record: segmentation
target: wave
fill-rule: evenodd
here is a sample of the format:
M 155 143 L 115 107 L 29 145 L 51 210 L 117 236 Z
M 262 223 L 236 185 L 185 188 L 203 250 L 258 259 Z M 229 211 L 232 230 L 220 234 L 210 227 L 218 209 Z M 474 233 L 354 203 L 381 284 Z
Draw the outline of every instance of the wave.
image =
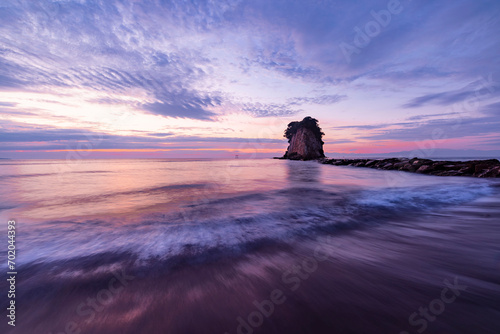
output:
M 202 205 L 221 205 L 225 204 L 229 205 L 249 201 L 263 201 L 270 198 L 264 194 L 258 193 L 250 193 L 252 194 L 247 194 L 229 197 L 227 198 L 223 198 L 212 200 L 208 200 L 201 203 L 187 204 L 186 203 L 185 207 L 194 207 Z
M 12 209 L 16 207 L 14 206 L 10 206 L 0 205 L 0 211 L 1 211 Z
M 33 177 L 46 176 L 55 175 L 55 173 L 36 173 L 32 174 L 22 174 L 0 175 L 0 179 L 15 178 L 28 178 Z
M 290 245 L 299 239 L 314 238 L 325 233 L 332 234 L 342 231 L 364 228 L 384 223 L 388 217 L 401 217 L 405 219 L 419 212 L 428 212 L 445 206 L 456 205 L 492 194 L 494 188 L 487 184 L 451 185 L 435 187 L 391 188 L 375 190 L 362 190 L 346 187 L 326 188 L 290 188 L 258 193 L 230 196 L 191 206 L 185 206 L 182 211 L 167 213 L 155 213 L 130 223 L 108 219 L 78 222 L 74 221 L 54 221 L 45 223 L 25 233 L 18 243 L 21 265 L 55 264 L 61 261 L 86 261 L 90 258 L 98 258 L 108 254 L 125 254 L 139 265 L 153 261 L 164 263 L 176 263 L 180 261 L 205 261 L 213 256 L 240 255 L 263 245 Z M 144 189 L 135 192 L 169 191 L 175 189 L 203 187 L 207 184 L 182 184 Z
M 0 179 L 15 178 L 24 178 L 39 177 L 56 175 L 60 175 L 62 173 L 53 172 L 55 173 L 43 173 L 23 174 L 14 174 L 0 175 Z M 63 172 L 66 174 L 97 174 L 110 173 L 114 173 L 111 171 L 73 171 L 71 172 Z
M 361 205 L 373 207 L 385 207 L 393 210 L 422 209 L 426 209 L 469 202 L 482 196 L 491 195 L 494 191 L 491 184 L 480 183 L 464 185 L 460 184 L 440 185 L 409 188 L 392 188 L 381 191 L 366 190 L 362 192 L 358 202 Z
M 57 205 L 77 204 L 81 203 L 98 202 L 107 199 L 119 196 L 125 196 L 142 195 L 140 194 L 149 195 L 153 195 L 162 193 L 166 193 L 186 189 L 200 189 L 211 186 L 209 183 L 197 183 L 195 184 L 175 184 L 157 187 L 152 187 L 133 190 L 129 191 L 115 192 L 110 192 L 108 193 L 90 196 L 83 196 L 71 197 L 67 199 L 63 202 Z

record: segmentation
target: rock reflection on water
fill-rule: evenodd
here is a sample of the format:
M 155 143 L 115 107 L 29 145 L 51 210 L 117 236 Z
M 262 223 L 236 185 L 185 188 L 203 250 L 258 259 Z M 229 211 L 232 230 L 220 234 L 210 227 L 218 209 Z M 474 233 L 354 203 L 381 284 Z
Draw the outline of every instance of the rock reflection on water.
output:
M 290 183 L 290 184 L 303 183 L 318 183 L 321 178 L 321 171 L 320 166 L 317 162 L 313 161 L 304 162 L 302 161 L 286 161 L 287 173 L 287 177 Z

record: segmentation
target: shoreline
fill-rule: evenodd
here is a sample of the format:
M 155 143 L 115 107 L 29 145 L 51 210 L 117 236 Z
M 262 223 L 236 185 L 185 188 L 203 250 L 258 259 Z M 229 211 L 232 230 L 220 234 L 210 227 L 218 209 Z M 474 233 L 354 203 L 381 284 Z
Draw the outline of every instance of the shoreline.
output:
M 408 158 L 365 159 L 336 159 L 322 158 L 316 160 L 322 164 L 328 164 L 338 166 L 345 166 L 362 167 L 386 170 L 395 170 L 422 174 L 440 176 L 467 176 L 485 178 L 500 178 L 500 161 L 496 159 L 463 161 L 453 161 L 441 160 L 435 161 L 430 159 Z

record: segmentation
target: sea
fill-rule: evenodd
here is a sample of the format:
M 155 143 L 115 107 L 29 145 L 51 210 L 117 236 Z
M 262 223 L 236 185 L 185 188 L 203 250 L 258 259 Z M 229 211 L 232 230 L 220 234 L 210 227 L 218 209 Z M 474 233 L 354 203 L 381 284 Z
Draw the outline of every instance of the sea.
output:
M 0 273 L 1 333 L 38 334 L 191 333 L 228 334 L 277 333 L 407 334 L 412 333 L 461 334 L 500 334 L 500 179 L 483 179 L 468 177 L 443 177 L 296 161 L 265 159 L 116 159 L 112 160 L 0 160 Z M 8 230 L 15 223 L 15 254 L 8 252 Z M 14 323 L 11 316 L 13 299 L 15 303 Z

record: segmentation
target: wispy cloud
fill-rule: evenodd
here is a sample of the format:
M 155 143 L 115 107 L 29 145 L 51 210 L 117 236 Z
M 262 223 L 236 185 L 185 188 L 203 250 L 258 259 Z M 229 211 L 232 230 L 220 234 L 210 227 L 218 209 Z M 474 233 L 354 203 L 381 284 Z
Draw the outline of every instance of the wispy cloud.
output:
M 142 108 L 152 113 L 166 116 L 184 118 L 188 118 L 205 120 L 209 120 L 211 116 L 216 115 L 207 109 L 207 107 L 214 107 L 221 104 L 221 99 L 217 97 L 201 97 L 191 92 L 183 92 L 175 95 L 165 96 L 163 97 L 161 102 L 150 103 L 142 105 Z
M 405 108 L 415 108 L 430 104 L 445 106 L 454 104 L 465 100 L 474 96 L 474 91 L 448 91 L 450 92 L 432 93 L 417 97 L 411 100 L 407 103 L 402 106 Z
M 302 110 L 292 109 L 290 104 L 277 104 L 255 103 L 247 103 L 242 106 L 242 110 L 247 113 L 255 117 L 260 117 L 283 116 L 289 116 L 297 114 L 297 113 Z
M 358 139 L 369 140 L 389 140 L 406 141 L 410 142 L 424 140 L 433 140 L 436 136 L 437 132 L 441 138 L 451 139 L 449 138 L 461 138 L 486 135 L 498 133 L 500 126 L 500 119 L 492 117 L 472 117 L 466 118 L 454 117 L 456 118 L 436 119 L 415 123 L 406 125 L 408 126 L 389 129 L 378 129 L 368 134 L 359 136 Z
M 279 117 L 286 116 L 291 116 L 303 111 L 303 109 L 297 107 L 305 105 L 331 105 L 347 99 L 346 95 L 333 94 L 335 95 L 325 95 L 306 97 L 296 97 L 287 99 L 286 103 L 278 104 L 280 103 L 246 103 L 240 108 L 245 112 L 249 113 L 256 117 L 268 117 L 275 116 Z
M 420 115 L 412 116 L 407 118 L 408 121 L 420 121 L 436 117 L 449 116 L 455 115 L 453 116 L 455 116 L 459 114 L 458 112 L 448 112 L 446 113 L 431 114 L 425 115 Z
M 139 149 L 144 150 L 169 149 L 167 150 L 178 149 L 215 148 L 222 146 L 229 148 L 238 148 L 238 144 L 244 143 L 269 144 L 283 144 L 285 139 L 253 138 L 223 137 L 177 136 L 170 133 L 145 133 L 139 136 L 113 135 L 85 130 L 75 129 L 42 129 L 32 130 L 19 128 L 14 131 L 0 129 L 0 152 L 5 153 L 17 150 L 38 151 L 65 150 L 69 151 L 74 150 L 80 150 Z
M 347 95 L 342 95 L 336 94 L 334 95 L 324 95 L 313 97 L 297 97 L 289 99 L 288 102 L 291 105 L 316 104 L 321 105 L 329 105 L 337 103 L 346 99 L 347 99 Z

